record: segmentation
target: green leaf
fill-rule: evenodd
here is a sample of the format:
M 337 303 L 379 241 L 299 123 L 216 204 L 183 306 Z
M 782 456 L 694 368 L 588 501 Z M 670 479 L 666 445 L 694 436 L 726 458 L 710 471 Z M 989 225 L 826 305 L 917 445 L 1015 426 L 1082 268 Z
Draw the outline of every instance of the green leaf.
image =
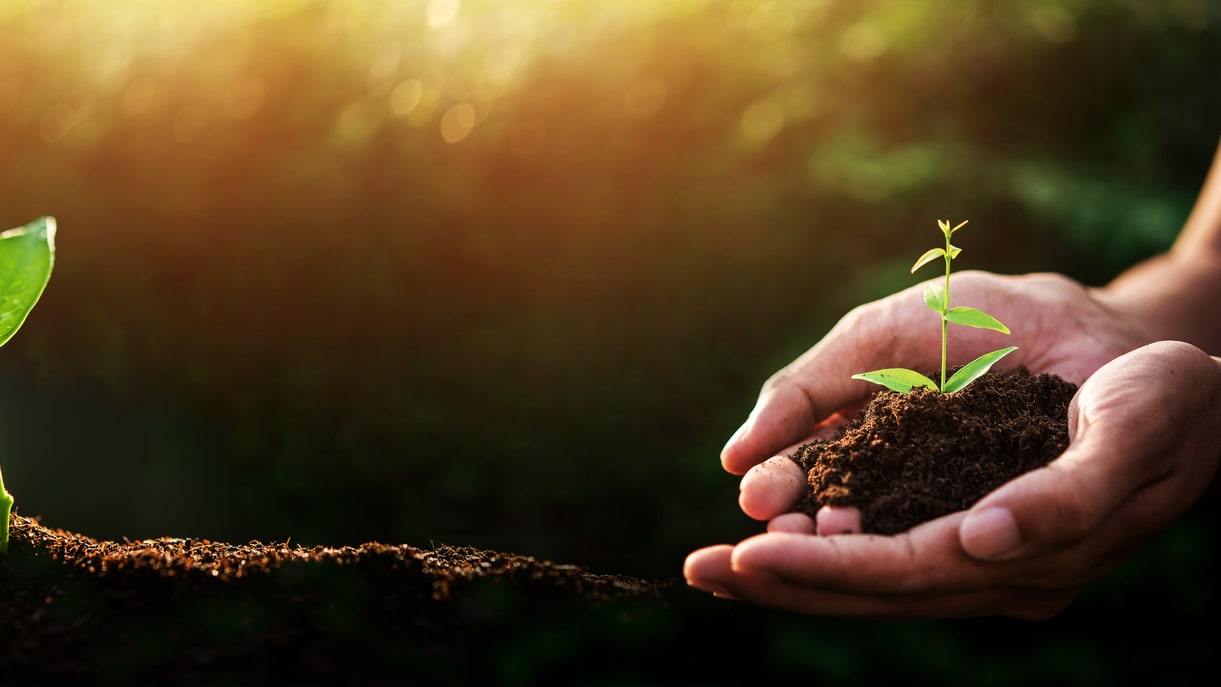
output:
M 942 233 L 946 235 L 947 240 L 950 234 L 951 229 L 948 221 L 944 220 L 937 220 L 937 223 Z
M 951 236 L 957 231 L 965 226 L 968 222 L 968 220 L 965 220 L 960 223 L 949 230 L 949 235 Z M 947 224 L 948 226 L 948 221 Z
M 946 312 L 946 320 L 952 323 L 977 328 L 987 329 L 1009 334 L 1010 330 L 1006 326 L 990 315 L 977 309 L 964 306 L 957 306 Z
M 940 314 L 945 313 L 944 286 L 940 283 L 935 282 L 925 283 L 923 294 L 924 300 L 929 308 Z
M 50 277 L 54 260 L 54 241 L 56 230 L 56 223 L 53 217 L 42 217 L 26 225 L 0 233 L 0 345 L 4 344 L 17 332 L 40 297 Z
M 951 260 L 957 258 L 961 252 L 961 248 L 954 246 L 951 244 L 949 253 Z
M 937 384 L 925 376 L 912 370 L 901 368 L 888 368 L 870 372 L 853 375 L 852 378 L 866 381 L 884 386 L 893 391 L 901 393 L 909 393 L 913 388 L 922 387 L 937 388 Z
M 946 251 L 942 248 L 935 248 L 927 251 L 917 260 L 910 270 L 910 274 L 916 272 L 919 268 L 939 258 L 944 258 Z
M 961 368 L 947 381 L 942 389 L 943 393 L 952 393 L 963 389 L 976 379 L 983 375 L 998 361 L 1019 347 L 1012 346 L 985 354 Z

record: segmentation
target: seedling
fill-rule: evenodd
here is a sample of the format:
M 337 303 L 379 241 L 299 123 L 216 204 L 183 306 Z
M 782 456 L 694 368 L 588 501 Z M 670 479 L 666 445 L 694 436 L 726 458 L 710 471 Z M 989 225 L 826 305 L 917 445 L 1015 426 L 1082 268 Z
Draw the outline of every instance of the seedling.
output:
M 17 332 L 40 297 L 49 279 L 54 261 L 55 218 L 42 217 L 26 225 L 0 233 L 0 345 L 4 344 Z M 2 472 L 0 472 L 0 554 L 7 553 L 9 526 L 13 498 L 5 489 Z
M 998 361 L 1019 347 L 1013 346 L 987 353 L 962 367 L 947 380 L 946 373 L 948 323 L 997 331 L 1007 335 L 1011 331 L 994 317 L 977 309 L 963 306 L 949 307 L 951 262 L 962 250 L 951 243 L 952 235 L 967 224 L 966 220 L 951 228 L 949 221 L 937 220 L 945 239 L 945 247 L 929 249 L 912 265 L 911 273 L 939 258 L 943 259 L 945 267 L 944 283 L 929 282 L 924 286 L 923 295 L 925 304 L 940 316 L 941 324 L 940 384 L 913 370 L 902 368 L 890 368 L 852 375 L 852 379 L 859 379 L 884 386 L 896 392 L 908 393 L 914 388 L 925 387 L 948 393 L 959 391 L 984 374 Z

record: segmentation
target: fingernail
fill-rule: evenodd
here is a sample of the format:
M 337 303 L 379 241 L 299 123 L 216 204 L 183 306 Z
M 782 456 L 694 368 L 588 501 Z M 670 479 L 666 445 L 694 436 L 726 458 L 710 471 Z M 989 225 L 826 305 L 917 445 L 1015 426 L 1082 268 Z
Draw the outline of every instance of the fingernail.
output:
M 1020 533 L 1013 514 L 1007 509 L 1002 507 L 993 507 L 977 512 L 969 513 L 960 525 L 960 542 L 964 550 L 973 557 L 988 560 L 998 559 L 1017 549 L 1021 543 Z

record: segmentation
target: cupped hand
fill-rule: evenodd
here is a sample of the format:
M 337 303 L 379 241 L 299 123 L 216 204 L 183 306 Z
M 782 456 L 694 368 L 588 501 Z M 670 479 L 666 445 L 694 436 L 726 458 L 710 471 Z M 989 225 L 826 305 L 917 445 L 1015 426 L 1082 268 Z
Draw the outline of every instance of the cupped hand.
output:
M 924 305 L 921 284 L 856 308 L 843 317 L 818 344 L 767 380 L 745 424 L 734 434 L 720 454 L 723 468 L 739 476 L 771 456 L 791 453 L 801 444 L 843 422 L 880 386 L 851 378 L 853 374 L 889 367 L 904 367 L 921 371 L 937 369 L 940 364 L 940 329 L 938 317 Z M 1007 276 L 968 270 L 952 277 L 951 301 L 986 311 L 1011 327 L 1012 335 L 960 326 L 949 327 L 948 366 L 962 365 L 982 354 L 1012 344 L 1020 348 L 999 362 L 998 368 L 1025 366 L 1032 372 L 1056 374 L 1078 384 L 1106 362 L 1152 340 L 1109 306 L 1101 293 L 1055 273 Z
M 813 614 L 894 617 L 937 617 L 1001 615 L 1040 620 L 1060 612 L 1088 583 L 1097 580 L 1180 517 L 1198 500 L 1214 476 L 1221 454 L 1214 432 L 1221 420 L 1221 361 L 1186 343 L 1159 342 L 1136 349 L 1104 365 L 1085 381 L 1069 408 L 1070 448 L 1048 466 L 1026 474 L 993 491 L 970 509 L 939 518 L 895 536 L 812 534 L 809 521 L 785 516 L 773 519 L 769 531 L 736 544 L 704 548 L 689 555 L 684 571 L 690 585 L 723 595 Z M 1052 348 L 1034 350 L 1045 362 L 1058 359 Z

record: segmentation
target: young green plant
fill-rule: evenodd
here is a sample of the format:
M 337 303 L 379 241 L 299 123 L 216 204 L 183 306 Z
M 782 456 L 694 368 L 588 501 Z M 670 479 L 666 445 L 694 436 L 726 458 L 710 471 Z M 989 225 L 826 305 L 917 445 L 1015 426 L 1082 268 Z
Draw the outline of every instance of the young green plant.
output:
M 6 343 L 17 332 L 40 297 L 49 279 L 54 262 L 56 223 L 53 217 L 41 217 L 24 226 L 0 233 L 0 345 Z M 0 554 L 7 553 L 9 528 L 13 498 L 5 489 L 2 472 L 0 472 Z
M 918 372 L 903 368 L 889 368 L 853 375 L 852 379 L 859 379 L 884 386 L 896 392 L 909 393 L 913 388 L 926 387 L 945 393 L 960 391 L 985 373 L 998 361 L 1019 347 L 1012 346 L 987 353 L 962 367 L 947 380 L 947 331 L 949 323 L 997 331 L 1007 335 L 1011 331 L 994 317 L 978 309 L 963 306 L 949 307 L 951 263 L 962 251 L 951 243 L 954 233 L 966 226 L 967 220 L 952 227 L 948 221 L 938 219 L 938 225 L 945 238 L 945 246 L 928 250 L 915 263 L 910 270 L 913 274 L 920 268 L 941 258 L 945 265 L 944 283 L 930 282 L 924 286 L 923 295 L 925 304 L 940 316 L 941 324 L 940 384 Z

